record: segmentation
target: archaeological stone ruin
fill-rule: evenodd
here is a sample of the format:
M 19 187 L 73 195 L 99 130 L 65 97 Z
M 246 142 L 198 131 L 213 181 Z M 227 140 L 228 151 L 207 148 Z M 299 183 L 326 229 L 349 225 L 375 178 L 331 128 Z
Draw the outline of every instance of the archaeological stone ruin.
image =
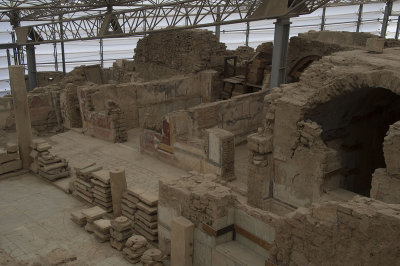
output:
M 67 8 L 90 14 L 83 20 L 90 23 L 92 15 L 101 20 L 95 28 L 97 35 L 71 35 L 65 23 L 76 26 L 81 17 L 62 18 L 41 24 L 17 25 L 10 14 L 20 14 L 22 21 L 36 15 L 35 7 L 26 4 L 8 9 L 16 40 L 9 48 L 16 57 L 9 57 L 8 73 L 11 91 L 0 99 L 0 265 L 116 265 L 171 266 L 400 265 L 400 42 L 397 37 L 389 38 L 360 30 L 361 25 L 354 31 L 330 31 L 322 27 L 289 36 L 290 18 L 321 10 L 324 17 L 328 7 L 350 5 L 344 1 L 321 1 L 317 7 L 315 1 L 270 1 L 238 1 L 220 6 L 213 22 L 204 23 L 201 13 L 205 1 L 182 2 L 178 14 L 167 13 L 178 8 L 176 3 L 144 4 L 138 0 L 107 4 L 81 1 L 80 4 L 51 1 L 52 7 L 41 6 L 39 17 L 47 18 L 58 4 L 60 14 L 70 14 Z M 111 65 L 87 63 L 66 71 L 36 71 L 34 48 L 42 44 L 62 45 L 64 57 L 64 43 L 100 39 L 101 45 L 111 39 L 127 38 L 138 35 L 136 46 L 130 46 L 130 58 L 113 60 Z M 274 41 L 261 40 L 257 45 L 240 45 L 233 49 L 221 39 L 223 24 L 246 23 L 250 32 L 251 21 L 276 18 Z M 394 21 L 396 1 L 379 1 L 385 7 L 382 32 Z M 27 66 L 9 63 L 24 52 L 27 57 Z M 232 21 L 227 10 L 238 4 L 232 13 L 243 16 Z M 50 38 L 40 27 L 48 26 L 55 29 Z M 169 21 L 167 27 L 157 25 L 157 19 Z M 362 6 L 371 1 L 356 1 L 362 14 Z M 213 3 L 207 16 L 213 17 Z M 141 15 L 150 17 L 141 24 Z M 127 12 L 142 13 L 128 17 Z M 112 9 L 119 5 L 126 9 Z M 246 17 L 239 10 L 247 10 Z M 126 23 L 136 21 L 136 26 Z

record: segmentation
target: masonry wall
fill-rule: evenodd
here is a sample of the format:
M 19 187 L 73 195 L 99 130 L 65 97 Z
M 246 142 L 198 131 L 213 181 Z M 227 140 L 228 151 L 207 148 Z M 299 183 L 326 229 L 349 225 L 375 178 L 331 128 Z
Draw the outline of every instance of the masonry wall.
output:
M 30 113 L 32 127 L 38 131 L 43 131 L 52 129 L 58 125 L 56 110 L 53 103 L 53 96 L 56 97 L 56 96 L 49 93 L 29 93 L 28 96 L 28 102 Z M 0 114 L 1 128 L 8 130 L 15 130 L 14 110 L 12 97 L 4 97 L 0 99 Z
M 143 38 L 139 41 L 135 50 L 135 54 L 134 58 L 136 71 L 140 72 L 140 76 L 146 80 L 154 80 L 169 77 L 178 74 L 189 73 L 193 73 L 209 69 L 222 69 L 226 52 L 226 48 L 225 44 L 219 42 L 217 38 L 212 32 L 205 30 L 186 30 L 182 31 L 173 31 L 151 34 Z

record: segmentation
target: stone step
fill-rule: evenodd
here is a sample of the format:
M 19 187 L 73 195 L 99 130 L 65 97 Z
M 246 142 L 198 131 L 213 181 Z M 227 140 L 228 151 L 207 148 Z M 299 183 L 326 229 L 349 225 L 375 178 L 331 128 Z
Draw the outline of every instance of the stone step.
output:
M 212 266 L 228 266 L 232 265 L 251 266 L 264 266 L 267 258 L 260 255 L 239 242 L 237 241 L 231 241 L 219 245 L 213 250 L 212 255 Z

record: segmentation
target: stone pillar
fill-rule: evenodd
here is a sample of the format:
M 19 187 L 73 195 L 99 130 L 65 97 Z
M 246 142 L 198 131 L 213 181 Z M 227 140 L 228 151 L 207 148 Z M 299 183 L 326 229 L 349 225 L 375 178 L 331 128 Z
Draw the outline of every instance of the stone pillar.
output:
M 193 254 L 194 232 L 194 225 L 191 221 L 181 216 L 172 220 L 171 231 L 171 265 L 176 266 L 191 266 L 193 261 Z
M 110 171 L 110 176 L 111 192 L 112 196 L 113 212 L 115 217 L 121 216 L 122 214 L 122 209 L 121 205 L 123 193 L 127 190 L 127 186 L 125 174 L 125 169 L 123 168 L 116 168 Z
M 30 146 L 32 139 L 31 126 L 31 122 L 28 104 L 27 90 L 26 88 L 24 72 L 24 66 L 9 66 L 9 73 L 11 86 L 11 90 L 13 98 L 13 102 L 15 117 L 16 128 L 18 140 L 19 150 L 23 165 L 23 169 L 29 169 L 31 162 L 30 154 L 31 150 Z

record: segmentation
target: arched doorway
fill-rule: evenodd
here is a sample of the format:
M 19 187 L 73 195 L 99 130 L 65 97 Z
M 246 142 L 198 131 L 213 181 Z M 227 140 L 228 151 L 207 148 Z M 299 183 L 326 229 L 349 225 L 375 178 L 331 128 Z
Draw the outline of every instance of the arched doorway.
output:
M 341 170 L 335 174 L 334 178 L 338 179 L 341 187 L 351 191 L 368 197 L 371 186 L 372 173 L 378 168 L 386 168 L 383 152 L 383 142 L 390 125 L 400 120 L 400 96 L 389 90 L 379 87 L 374 88 L 362 88 L 334 98 L 327 102 L 321 103 L 312 109 L 307 111 L 305 118 L 315 122 L 322 126 L 323 131 L 321 136 L 327 147 L 337 151 L 339 155 L 338 160 L 340 160 Z

